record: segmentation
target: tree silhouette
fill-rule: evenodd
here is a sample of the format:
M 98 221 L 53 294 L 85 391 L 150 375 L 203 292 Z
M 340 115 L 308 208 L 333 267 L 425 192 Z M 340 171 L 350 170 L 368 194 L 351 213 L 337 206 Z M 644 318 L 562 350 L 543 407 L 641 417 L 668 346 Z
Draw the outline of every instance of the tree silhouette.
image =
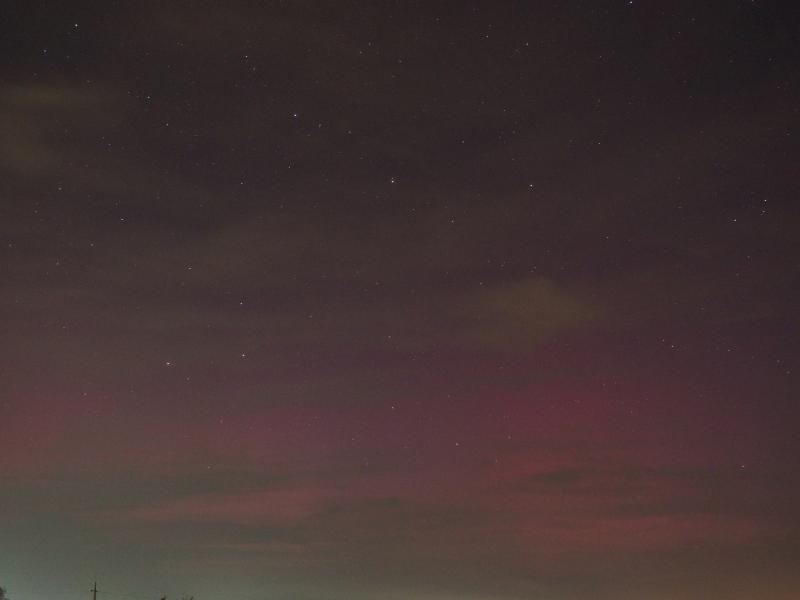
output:
M 0 600 L 9 600 L 5 588 L 1 587 L 0 588 Z

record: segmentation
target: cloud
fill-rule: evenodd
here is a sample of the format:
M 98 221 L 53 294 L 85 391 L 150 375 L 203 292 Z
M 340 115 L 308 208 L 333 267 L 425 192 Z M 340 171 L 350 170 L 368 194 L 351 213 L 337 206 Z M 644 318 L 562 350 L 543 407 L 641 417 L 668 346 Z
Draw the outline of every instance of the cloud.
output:
M 69 151 L 69 140 L 82 140 L 86 133 L 107 120 L 110 103 L 115 103 L 114 94 L 102 86 L 51 83 L 47 84 L 7 85 L 0 87 L 0 129 L 4 133 L 0 138 L 0 168 L 18 174 L 29 175 L 55 172 L 67 166 L 68 160 L 73 157 Z
M 284 524 L 306 517 L 313 513 L 319 502 L 317 495 L 312 490 L 298 489 L 269 489 L 261 491 L 233 494 L 217 493 L 200 495 L 150 506 L 141 507 L 123 512 L 118 516 L 126 521 L 160 522 L 192 521 L 205 522 L 250 523 L 265 523 L 276 522 Z
M 497 488 L 498 505 L 504 505 L 511 519 L 517 521 L 516 533 L 510 533 L 522 543 L 536 545 L 539 552 L 566 553 L 604 552 L 610 549 L 623 553 L 639 550 L 659 552 L 696 545 L 735 547 L 779 539 L 783 533 L 768 519 L 764 518 L 764 507 L 782 511 L 779 487 L 771 477 L 726 467 L 660 468 L 646 466 L 613 464 L 606 465 L 576 462 L 531 473 L 511 476 Z
M 570 291 L 547 278 L 528 278 L 497 285 L 468 295 L 455 310 L 456 316 L 462 319 L 466 333 L 457 336 L 466 342 L 493 349 L 504 350 L 534 345 L 559 334 L 566 333 L 591 325 L 597 321 L 601 313 L 599 308 L 580 295 Z
M 592 472 L 590 469 L 578 467 L 565 467 L 531 475 L 525 482 L 525 487 L 534 486 L 543 486 L 556 485 L 561 486 L 574 484 L 585 481 L 589 477 Z

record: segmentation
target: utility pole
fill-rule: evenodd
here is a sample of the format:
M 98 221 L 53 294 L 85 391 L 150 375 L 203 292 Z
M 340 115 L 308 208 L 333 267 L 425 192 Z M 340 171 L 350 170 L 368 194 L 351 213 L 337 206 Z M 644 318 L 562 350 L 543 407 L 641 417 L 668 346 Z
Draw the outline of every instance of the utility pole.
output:
M 93 600 L 97 600 L 97 595 L 98 591 L 97 588 L 97 584 L 95 580 L 93 588 L 90 590 L 93 594 Z

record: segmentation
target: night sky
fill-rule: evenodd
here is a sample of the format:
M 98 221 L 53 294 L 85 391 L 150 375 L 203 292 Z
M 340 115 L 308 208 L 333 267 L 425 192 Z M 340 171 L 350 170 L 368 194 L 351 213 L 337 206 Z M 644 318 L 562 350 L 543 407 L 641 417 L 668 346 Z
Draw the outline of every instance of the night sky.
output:
M 12 600 L 86 600 L 96 578 L 101 600 L 153 600 L 194 595 L 197 600 L 796 600 L 800 595 L 800 117 L 800 9 L 789 2 L 606 0 L 518 2 L 375 1 L 11 2 L 2 5 L 0 59 L 0 582 Z

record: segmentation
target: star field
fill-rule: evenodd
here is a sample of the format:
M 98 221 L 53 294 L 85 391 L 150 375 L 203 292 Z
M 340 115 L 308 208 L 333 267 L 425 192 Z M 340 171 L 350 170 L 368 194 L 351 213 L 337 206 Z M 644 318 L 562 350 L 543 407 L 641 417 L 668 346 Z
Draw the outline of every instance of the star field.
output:
M 98 580 L 99 599 L 153 598 L 418 599 L 426 600 L 795 599 L 800 593 L 800 474 L 798 470 L 798 288 L 797 129 L 800 106 L 796 9 L 779 2 L 285 2 L 146 2 L 124 4 L 11 2 L 3 20 L 0 134 L 0 583 L 11 600 L 80 597 Z

